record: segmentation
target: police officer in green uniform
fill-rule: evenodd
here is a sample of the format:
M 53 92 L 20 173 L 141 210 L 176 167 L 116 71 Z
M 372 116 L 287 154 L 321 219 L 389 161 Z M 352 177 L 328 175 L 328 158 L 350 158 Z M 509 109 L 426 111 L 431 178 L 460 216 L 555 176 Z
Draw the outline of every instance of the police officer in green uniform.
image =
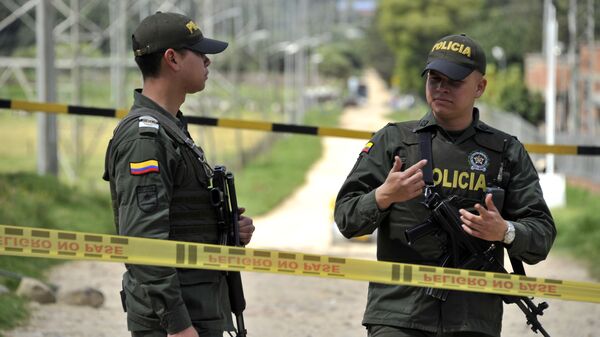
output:
M 193 20 L 181 14 L 158 12 L 142 20 L 132 36 L 135 59 L 143 75 L 143 89 L 134 91 L 134 103 L 129 113 L 117 127 L 107 150 L 105 180 L 109 180 L 116 224 L 120 235 L 217 244 L 220 237 L 216 211 L 210 204 L 209 186 L 212 170 L 206 161 L 202 150 L 194 145 L 187 131 L 186 121 L 179 109 L 187 95 L 203 90 L 208 77 L 210 61 L 206 54 L 221 53 L 227 46 L 226 42 L 205 38 Z M 219 271 L 135 265 L 127 264 L 123 279 L 123 301 L 127 314 L 128 328 L 134 336 L 151 336 L 222 337 L 224 331 L 232 331 L 232 322 L 225 274 Z M 240 220 L 240 240 L 244 245 L 250 241 L 254 228 L 251 218 L 242 216 Z
M 369 234 L 378 228 L 377 245 L 377 260 L 438 266 L 448 247 L 448 236 L 440 232 L 429 235 L 409 245 L 405 236 L 406 230 L 424 222 L 431 214 L 430 209 L 423 205 L 427 158 L 422 155 L 420 133 L 430 133 L 431 164 L 433 191 L 444 197 L 455 196 L 459 201 L 460 217 L 464 231 L 473 237 L 496 243 L 495 258 L 502 262 L 504 246 L 510 256 L 531 265 L 546 259 L 556 235 L 555 225 L 542 194 L 537 173 L 524 147 L 517 139 L 482 122 L 473 102 L 484 93 L 487 82 L 484 76 L 486 68 L 485 54 L 477 42 L 462 34 L 443 37 L 431 48 L 423 74 L 426 78 L 426 98 L 431 110 L 421 120 L 389 124 L 375 134 L 362 151 L 354 167 L 341 188 L 336 201 L 335 220 L 341 232 L 348 238 Z M 498 295 L 452 291 L 444 301 L 426 294 L 426 288 L 370 283 L 363 323 L 372 337 L 429 336 L 500 336 L 503 308 L 501 299 Z M 486 190 L 489 186 L 504 189 L 503 207 L 499 210 Z

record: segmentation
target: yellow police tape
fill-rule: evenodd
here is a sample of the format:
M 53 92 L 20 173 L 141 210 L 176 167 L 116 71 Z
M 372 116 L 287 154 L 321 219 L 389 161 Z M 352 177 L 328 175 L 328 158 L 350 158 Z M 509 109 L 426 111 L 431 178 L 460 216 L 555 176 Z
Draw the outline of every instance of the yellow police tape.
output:
M 56 230 L 0 225 L 0 255 L 6 255 L 75 260 L 92 260 L 147 265 L 222 270 L 264 272 L 289 275 L 300 275 L 339 279 L 346 279 L 412 286 L 509 295 L 544 297 L 565 300 L 600 303 L 600 283 L 593 283 L 548 279 L 496 273 L 417 265 L 345 258 L 290 252 L 222 246 L 184 242 Z

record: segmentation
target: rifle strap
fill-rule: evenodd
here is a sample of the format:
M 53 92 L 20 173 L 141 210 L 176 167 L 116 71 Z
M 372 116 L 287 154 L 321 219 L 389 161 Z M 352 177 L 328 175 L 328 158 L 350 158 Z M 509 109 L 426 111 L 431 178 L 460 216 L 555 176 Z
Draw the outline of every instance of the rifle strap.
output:
M 433 171 L 432 148 L 432 133 L 428 131 L 419 132 L 419 140 L 421 155 L 421 159 L 426 159 L 427 163 L 423 169 L 423 178 L 426 185 L 427 186 L 432 188 L 434 186 L 433 179 Z

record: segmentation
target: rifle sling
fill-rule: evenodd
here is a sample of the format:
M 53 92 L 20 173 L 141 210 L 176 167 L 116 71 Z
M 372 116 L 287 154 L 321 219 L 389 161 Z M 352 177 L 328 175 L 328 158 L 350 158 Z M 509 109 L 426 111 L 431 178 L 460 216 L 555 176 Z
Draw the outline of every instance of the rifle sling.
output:
M 419 140 L 421 155 L 421 159 L 426 159 L 427 163 L 423 169 L 423 178 L 426 185 L 427 186 L 433 187 L 433 171 L 432 148 L 432 143 L 431 139 L 432 137 L 432 133 L 428 131 L 424 131 L 419 133 Z

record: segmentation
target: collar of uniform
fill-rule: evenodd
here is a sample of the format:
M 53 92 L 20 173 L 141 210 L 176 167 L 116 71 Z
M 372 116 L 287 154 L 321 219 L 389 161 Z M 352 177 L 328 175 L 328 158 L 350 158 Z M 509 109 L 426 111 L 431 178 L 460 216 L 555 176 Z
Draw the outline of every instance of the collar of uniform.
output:
M 478 108 L 473 107 L 473 121 L 472 125 L 478 130 L 488 133 L 493 133 L 488 126 L 479 119 L 479 112 Z
M 417 126 L 413 130 L 413 132 L 419 132 L 424 129 L 436 126 L 439 126 L 435 117 L 431 111 L 430 111 L 419 120 Z M 479 112 L 478 108 L 474 107 L 473 110 L 473 120 L 471 124 L 467 129 L 471 127 L 474 127 L 479 130 L 486 132 L 490 132 L 489 127 L 479 120 Z
M 413 132 L 419 132 L 423 130 L 424 129 L 432 127 L 439 125 L 438 124 L 436 120 L 431 111 L 428 112 L 428 113 L 419 120 L 417 125 L 413 130 Z
M 167 111 L 162 107 L 151 99 L 146 96 L 142 94 L 142 89 L 139 88 L 134 90 L 134 101 L 133 105 L 147 108 L 157 111 L 171 119 L 178 126 L 183 129 L 184 125 L 181 120 L 183 116 L 180 110 L 177 113 L 177 118 Z

